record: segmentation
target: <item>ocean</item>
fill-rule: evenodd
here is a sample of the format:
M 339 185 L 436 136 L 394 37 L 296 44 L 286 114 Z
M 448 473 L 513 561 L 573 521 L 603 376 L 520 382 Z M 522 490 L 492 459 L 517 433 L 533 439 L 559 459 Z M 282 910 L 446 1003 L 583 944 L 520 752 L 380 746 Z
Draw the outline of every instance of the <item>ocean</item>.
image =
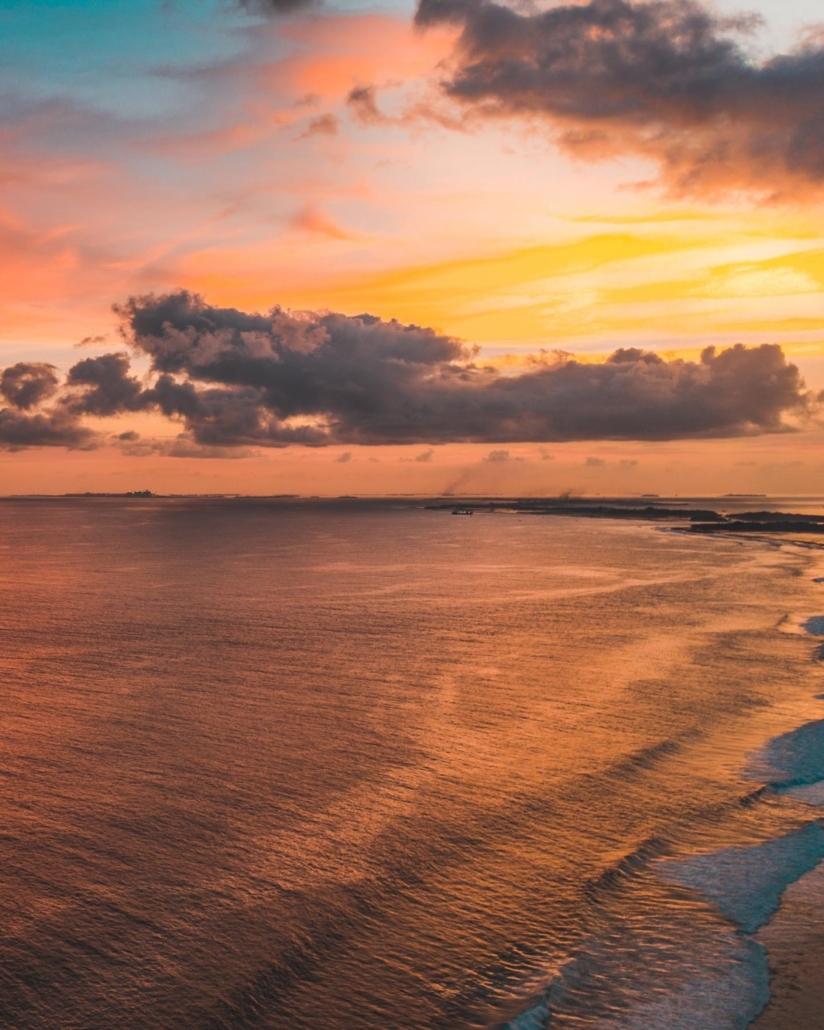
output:
M 455 518 L 410 502 L 90 498 L 0 500 L 0 1026 L 17 1030 L 422 1030 L 578 1028 L 744 1030 L 769 1003 L 782 953 L 824 929 L 820 860 L 824 857 L 824 679 L 816 636 L 824 632 L 821 551 L 811 543 L 692 535 L 650 523 L 504 514 Z

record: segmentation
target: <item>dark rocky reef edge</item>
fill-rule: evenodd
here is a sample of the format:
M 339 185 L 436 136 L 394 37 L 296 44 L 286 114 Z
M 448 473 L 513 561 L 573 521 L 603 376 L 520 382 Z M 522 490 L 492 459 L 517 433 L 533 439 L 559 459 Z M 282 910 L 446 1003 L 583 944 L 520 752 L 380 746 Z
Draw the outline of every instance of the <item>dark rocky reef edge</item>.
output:
M 758 511 L 727 513 L 710 509 L 648 505 L 587 503 L 579 500 L 573 502 L 528 499 L 485 501 L 461 505 L 461 512 L 503 512 L 540 515 L 550 515 L 681 523 L 688 522 L 690 531 L 702 533 L 724 532 L 795 533 L 824 534 L 824 515 L 812 515 L 762 510 Z M 426 506 L 430 510 L 456 510 L 452 502 Z

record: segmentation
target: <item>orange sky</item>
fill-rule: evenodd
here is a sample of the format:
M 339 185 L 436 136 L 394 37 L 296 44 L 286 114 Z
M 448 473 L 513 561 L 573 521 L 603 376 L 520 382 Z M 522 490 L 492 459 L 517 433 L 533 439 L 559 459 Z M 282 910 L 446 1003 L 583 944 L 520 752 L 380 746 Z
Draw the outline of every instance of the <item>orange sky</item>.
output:
M 145 79 L 141 109 L 110 61 L 95 80 L 46 56 L 37 74 L 15 84 L 24 99 L 4 112 L 0 182 L 0 367 L 19 361 L 49 361 L 64 371 L 80 357 L 121 347 L 110 306 L 134 294 L 183 287 L 203 293 L 208 302 L 251 310 L 285 307 L 370 313 L 430 327 L 480 346 L 479 358 L 515 373 L 527 354 L 559 348 L 595 359 L 622 345 L 693 357 L 707 344 L 779 342 L 814 387 L 824 387 L 824 207 L 815 190 L 773 204 L 739 192 L 713 197 L 673 197 L 654 185 L 655 163 L 631 153 L 593 164 L 559 150 L 550 129 L 534 120 L 481 120 L 443 99 L 436 86 L 456 34 L 454 29 L 415 30 L 410 9 L 344 10 L 329 7 L 280 21 L 221 14 L 201 34 L 203 61 L 130 62 L 131 73 Z M 493 492 L 824 492 L 819 431 L 812 425 L 800 433 L 731 440 L 645 444 L 445 445 L 418 462 L 426 447 L 275 449 L 224 457 L 163 457 L 133 450 L 28 449 L 1 452 L 2 492 L 128 489 L 328 493 L 437 492 L 452 487 Z M 155 416 L 122 415 L 116 425 L 170 438 L 182 429 Z M 183 32 L 185 4 L 165 25 L 146 22 L 141 32 Z M 106 14 L 96 8 L 88 23 L 90 53 Z M 352 90 L 369 88 L 375 104 L 348 101 Z M 72 23 L 82 45 L 84 25 Z

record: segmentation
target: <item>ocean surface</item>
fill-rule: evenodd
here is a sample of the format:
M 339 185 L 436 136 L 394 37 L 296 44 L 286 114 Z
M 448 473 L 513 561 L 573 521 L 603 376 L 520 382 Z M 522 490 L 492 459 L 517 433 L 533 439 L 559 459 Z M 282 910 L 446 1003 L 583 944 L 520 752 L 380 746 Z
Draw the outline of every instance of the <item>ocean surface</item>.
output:
M 691 535 L 648 523 L 496 514 L 457 518 L 408 503 L 102 499 L 0 500 L 0 1027 L 16 1030 L 454 1030 L 489 1027 L 744 1030 L 770 999 L 770 954 L 761 937 L 790 889 L 824 904 L 824 893 L 805 888 L 824 855 L 824 672 L 819 653 L 824 625 L 823 551 L 811 545 Z M 820 911 L 798 904 L 808 923 Z

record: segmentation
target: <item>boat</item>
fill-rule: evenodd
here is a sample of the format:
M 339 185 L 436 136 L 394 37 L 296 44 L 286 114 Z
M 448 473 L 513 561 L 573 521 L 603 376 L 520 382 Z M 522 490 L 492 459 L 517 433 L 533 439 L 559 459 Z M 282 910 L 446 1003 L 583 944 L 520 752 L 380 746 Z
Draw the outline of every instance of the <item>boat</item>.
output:
M 466 508 L 457 508 L 452 511 L 452 515 L 473 515 L 473 510 Z

